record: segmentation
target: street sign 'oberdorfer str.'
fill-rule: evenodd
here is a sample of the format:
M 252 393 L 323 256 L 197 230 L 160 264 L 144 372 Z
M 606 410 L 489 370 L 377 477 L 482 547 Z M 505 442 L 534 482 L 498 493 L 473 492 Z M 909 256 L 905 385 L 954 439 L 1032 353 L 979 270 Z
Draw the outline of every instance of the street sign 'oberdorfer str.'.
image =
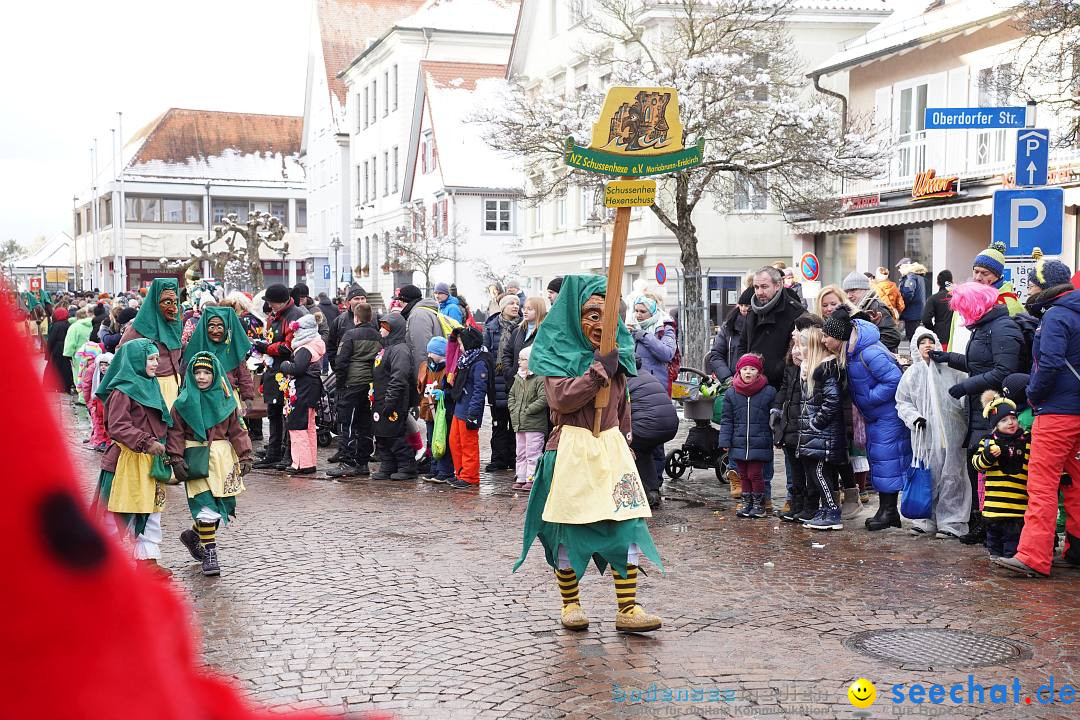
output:
M 1025 127 L 1026 107 L 974 107 L 952 108 L 926 108 L 924 118 L 925 129 L 982 129 L 1005 128 L 1021 128 Z
M 655 203 L 656 185 L 655 180 L 625 180 L 606 183 L 604 190 L 604 205 L 609 208 L 641 206 L 649 206 Z

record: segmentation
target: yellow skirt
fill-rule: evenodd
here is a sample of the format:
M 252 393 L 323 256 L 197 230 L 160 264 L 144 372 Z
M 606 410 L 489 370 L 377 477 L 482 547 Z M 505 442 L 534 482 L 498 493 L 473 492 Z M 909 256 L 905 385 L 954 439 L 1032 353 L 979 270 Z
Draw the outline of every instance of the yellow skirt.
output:
M 108 511 L 120 513 L 140 513 L 147 514 L 161 511 L 165 502 L 165 486 L 150 477 L 151 455 L 134 451 L 122 444 L 118 443 L 121 449 L 114 474 L 108 501 Z
M 238 458 L 229 440 L 218 439 L 210 442 L 209 477 L 202 479 L 186 481 L 188 498 L 192 498 L 203 492 L 209 492 L 215 497 L 229 497 L 236 496 L 243 492 L 245 488 L 241 477 L 238 472 Z M 187 440 L 186 447 L 201 446 L 202 442 Z
M 157 378 L 162 394 L 167 406 L 170 411 L 178 396 L 179 392 L 179 384 L 175 375 L 168 375 L 166 376 L 158 376 Z

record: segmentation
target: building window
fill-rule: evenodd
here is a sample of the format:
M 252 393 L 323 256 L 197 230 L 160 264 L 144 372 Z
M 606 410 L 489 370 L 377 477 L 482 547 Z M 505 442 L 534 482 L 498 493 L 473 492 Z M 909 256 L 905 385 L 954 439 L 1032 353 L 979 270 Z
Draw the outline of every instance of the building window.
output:
M 925 170 L 926 162 L 925 110 L 927 103 L 927 84 L 924 83 L 902 89 L 899 94 L 898 131 L 897 141 L 898 147 L 898 177 L 909 177 Z
M 396 193 L 399 189 L 399 155 L 398 146 L 393 146 L 393 191 Z
M 307 215 L 306 200 L 296 200 L 296 229 L 306 229 L 307 225 Z
M 183 220 L 183 200 L 170 198 L 165 198 L 162 203 L 162 207 L 163 221 L 167 223 L 181 223 Z
M 1008 89 L 1013 83 L 1013 67 L 1010 62 L 993 67 L 983 68 L 978 71 L 976 93 L 979 107 L 1009 106 L 1011 97 Z M 982 130 L 974 133 L 975 151 L 974 149 L 975 165 L 980 166 L 1006 162 L 1008 138 L 1006 129 Z
M 373 155 L 370 160 L 372 177 L 371 178 L 371 196 L 374 200 L 378 195 L 377 168 L 377 157 Z
M 563 230 L 566 226 L 566 195 L 564 194 L 557 196 L 554 201 L 554 226 L 555 230 Z
M 269 212 L 272 217 L 276 217 L 284 224 L 288 224 L 288 205 L 287 201 L 271 201 Z
M 353 112 L 355 116 L 355 124 L 357 131 L 361 130 L 364 125 L 364 116 L 362 115 L 363 105 L 363 101 L 359 92 L 354 95 L 354 105 Z
M 737 211 L 763 211 L 767 209 L 768 200 L 767 195 L 768 184 L 766 175 L 762 174 L 751 176 L 736 173 L 733 178 L 734 188 L 733 208 Z
M 391 78 L 392 90 L 391 95 L 392 109 L 396 111 L 398 108 L 398 90 L 399 86 L 398 81 L 398 65 L 394 64 L 391 69 Z
M 103 226 L 108 226 L 112 224 L 111 215 L 111 209 L 112 203 L 110 197 L 104 197 L 100 199 L 99 208 L 99 223 Z
M 371 85 L 371 124 L 375 124 L 377 117 L 377 79 L 373 79 Z
M 187 199 L 184 203 L 184 222 L 187 224 L 203 224 L 202 209 L 202 199 Z
M 422 133 L 421 149 L 422 161 L 422 173 L 424 174 L 435 171 L 435 162 L 434 143 L 432 131 L 429 129 Z
M 580 190 L 580 198 L 579 221 L 583 226 L 596 210 L 595 205 L 595 191 L 591 188 L 583 186 Z
M 202 224 L 202 200 L 197 198 L 153 197 L 141 197 L 128 195 L 125 199 L 125 217 L 128 222 L 145 223 Z M 104 225 L 111 224 L 111 203 L 107 204 L 103 203 L 99 210 L 99 222 Z M 242 200 L 244 213 L 246 213 L 246 200 Z
M 384 181 L 383 195 L 385 196 L 389 195 L 390 191 L 389 168 L 389 152 L 384 150 L 383 155 Z
M 363 189 L 363 198 L 366 203 L 370 198 L 370 189 L 369 180 L 370 176 L 369 174 L 370 170 L 368 161 L 364 161 Z
M 226 198 L 218 199 L 214 198 L 212 202 L 212 215 L 214 224 L 221 224 L 227 214 L 235 214 L 239 222 L 246 222 L 247 213 L 249 210 L 249 201 L 246 199 L 238 199 Z
M 574 91 L 575 97 L 581 98 L 588 90 L 589 85 L 588 70 L 588 62 L 583 62 L 573 66 L 573 75 Z
M 370 97 L 369 88 L 365 87 L 363 91 L 363 127 L 366 128 L 370 125 Z
M 552 77 L 552 90 L 555 95 L 560 98 L 565 98 L 566 92 L 566 76 L 564 72 L 561 72 Z
M 548 8 L 550 37 L 555 37 L 558 32 L 558 24 L 559 0 L 548 0 Z
M 512 205 L 512 201 L 508 199 L 484 199 L 484 228 L 485 232 L 491 232 L 506 233 L 511 232 Z
M 768 100 L 768 82 L 756 82 L 759 75 L 767 72 L 769 57 L 768 53 L 754 53 L 751 58 L 751 69 L 755 75 L 755 81 L 748 93 L 748 99 L 761 102 Z
M 383 116 L 386 117 L 389 113 L 389 72 L 384 70 L 383 77 Z

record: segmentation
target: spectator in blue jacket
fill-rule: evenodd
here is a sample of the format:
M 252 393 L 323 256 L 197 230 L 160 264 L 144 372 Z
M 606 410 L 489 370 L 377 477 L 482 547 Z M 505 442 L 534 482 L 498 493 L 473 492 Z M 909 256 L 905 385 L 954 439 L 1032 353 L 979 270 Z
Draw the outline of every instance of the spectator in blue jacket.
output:
M 635 354 L 641 365 L 641 369 L 657 378 L 665 388 L 670 397 L 671 385 L 670 366 L 675 357 L 677 345 L 674 323 L 671 318 L 664 310 L 656 298 L 646 295 L 639 295 L 635 300 L 632 308 L 634 321 L 627 325 L 635 341 Z
M 873 484 L 879 495 L 879 507 L 877 513 L 866 521 L 866 528 L 873 531 L 902 526 L 897 506 L 898 495 L 911 465 L 912 453 L 908 429 L 898 415 L 895 399 L 901 376 L 901 370 L 893 355 L 880 343 L 878 327 L 865 320 L 851 317 L 846 307 L 838 307 L 826 322 L 823 330 L 825 346 L 846 362 L 850 391 L 853 402 L 865 419 L 868 460 Z
M 898 287 L 904 302 L 904 310 L 899 316 L 905 327 L 905 338 L 910 340 L 915 330 L 920 324 L 926 301 L 926 286 L 924 276 L 928 271 L 921 263 L 911 262 L 910 258 L 904 258 L 896 265 L 902 277 Z
M 440 282 L 435 285 L 434 293 L 434 297 L 438 304 L 440 313 L 449 317 L 461 324 L 465 324 L 465 317 L 458 298 L 454 296 L 450 293 L 450 286 L 446 283 Z
M 482 423 L 489 382 L 494 368 L 491 356 L 484 344 L 482 334 L 472 327 L 464 326 L 453 331 L 451 340 L 460 343 L 461 353 L 456 362 L 450 393 L 454 406 L 454 417 L 452 421 L 449 439 L 451 453 L 455 468 L 455 475 L 446 482 L 454 489 L 467 489 L 479 486 L 479 429 Z

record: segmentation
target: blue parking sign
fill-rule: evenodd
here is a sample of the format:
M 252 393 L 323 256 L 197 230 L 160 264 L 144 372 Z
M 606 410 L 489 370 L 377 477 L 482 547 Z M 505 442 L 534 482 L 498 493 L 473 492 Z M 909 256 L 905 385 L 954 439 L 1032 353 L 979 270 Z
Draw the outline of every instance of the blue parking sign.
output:
M 1004 243 L 1006 257 L 1030 256 L 1037 246 L 1046 255 L 1061 255 L 1063 244 L 1063 190 L 1059 188 L 1034 189 L 996 190 L 993 199 L 992 233 L 993 241 Z

